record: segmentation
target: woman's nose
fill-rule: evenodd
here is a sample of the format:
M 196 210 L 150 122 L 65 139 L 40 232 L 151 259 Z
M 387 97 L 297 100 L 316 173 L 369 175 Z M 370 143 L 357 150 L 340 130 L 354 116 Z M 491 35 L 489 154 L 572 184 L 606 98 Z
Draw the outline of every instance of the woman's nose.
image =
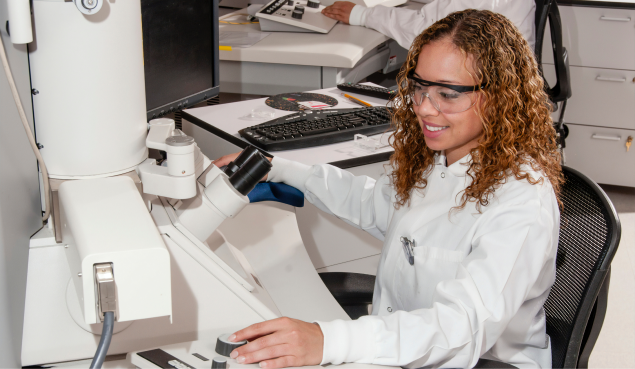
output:
M 431 100 L 428 96 L 424 95 L 422 98 L 421 104 L 419 106 L 415 106 L 415 113 L 416 113 L 421 116 L 435 116 L 439 115 L 439 112 L 435 107 Z

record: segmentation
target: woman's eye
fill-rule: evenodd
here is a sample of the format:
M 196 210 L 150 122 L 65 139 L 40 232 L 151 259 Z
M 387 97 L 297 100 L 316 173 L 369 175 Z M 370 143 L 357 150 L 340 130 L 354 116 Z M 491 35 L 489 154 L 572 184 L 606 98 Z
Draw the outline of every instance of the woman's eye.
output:
M 440 97 L 447 100 L 451 100 L 458 99 L 461 95 L 461 94 L 455 91 L 440 91 L 439 94 Z

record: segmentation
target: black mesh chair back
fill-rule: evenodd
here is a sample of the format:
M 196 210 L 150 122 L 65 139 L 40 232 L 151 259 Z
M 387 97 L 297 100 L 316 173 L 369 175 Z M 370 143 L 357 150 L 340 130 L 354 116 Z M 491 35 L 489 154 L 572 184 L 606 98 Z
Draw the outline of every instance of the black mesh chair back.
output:
M 600 290 L 609 271 L 610 264 L 615 254 L 620 238 L 621 226 L 615 209 L 605 193 L 597 184 L 582 174 L 568 167 L 563 167 L 566 182 L 563 188 L 560 234 L 557 259 L 557 276 L 548 298 L 544 306 L 547 318 L 547 332 L 550 337 L 552 346 L 552 368 L 576 368 L 587 325 Z

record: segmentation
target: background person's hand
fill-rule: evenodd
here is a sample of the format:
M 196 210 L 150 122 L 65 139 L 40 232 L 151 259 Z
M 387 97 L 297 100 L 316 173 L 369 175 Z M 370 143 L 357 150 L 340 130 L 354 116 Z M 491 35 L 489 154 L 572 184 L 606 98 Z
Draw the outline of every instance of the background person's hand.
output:
M 280 368 L 292 366 L 319 365 L 322 359 L 323 351 L 324 337 L 319 325 L 285 317 L 282 317 L 252 325 L 236 332 L 228 338 L 232 341 L 250 340 L 249 343 L 232 351 L 230 356 L 242 364 L 259 363 L 261 368 Z
M 239 156 L 240 152 L 236 152 L 238 153 L 234 153 L 223 156 L 213 161 L 212 164 L 218 166 L 216 167 L 220 168 L 227 165 L 231 162 L 233 161 Z M 268 177 L 268 174 L 263 177 L 261 181 L 266 181 Z M 273 158 L 267 157 L 267 158 L 271 163 L 272 159 Z
M 331 5 L 326 7 L 322 10 L 322 14 L 330 18 L 337 20 L 346 24 L 349 24 L 350 15 L 353 8 L 354 8 L 355 4 L 349 1 L 337 1 Z

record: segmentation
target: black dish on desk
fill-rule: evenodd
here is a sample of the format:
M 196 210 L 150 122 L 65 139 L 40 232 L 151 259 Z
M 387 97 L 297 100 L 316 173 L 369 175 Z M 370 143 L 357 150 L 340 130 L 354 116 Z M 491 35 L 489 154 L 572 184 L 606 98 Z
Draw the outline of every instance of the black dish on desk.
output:
M 396 95 L 397 91 L 388 89 L 383 87 L 379 87 L 360 84 L 352 83 L 346 83 L 338 84 L 337 87 L 339 90 L 347 92 L 354 93 L 361 95 L 383 99 L 385 100 L 389 100 Z
M 263 150 L 274 151 L 297 149 L 330 144 L 353 140 L 355 134 L 372 135 L 382 133 L 390 130 L 391 108 L 381 107 L 338 109 L 315 111 L 306 111 L 293 114 L 240 130 L 239 134 L 249 142 Z

